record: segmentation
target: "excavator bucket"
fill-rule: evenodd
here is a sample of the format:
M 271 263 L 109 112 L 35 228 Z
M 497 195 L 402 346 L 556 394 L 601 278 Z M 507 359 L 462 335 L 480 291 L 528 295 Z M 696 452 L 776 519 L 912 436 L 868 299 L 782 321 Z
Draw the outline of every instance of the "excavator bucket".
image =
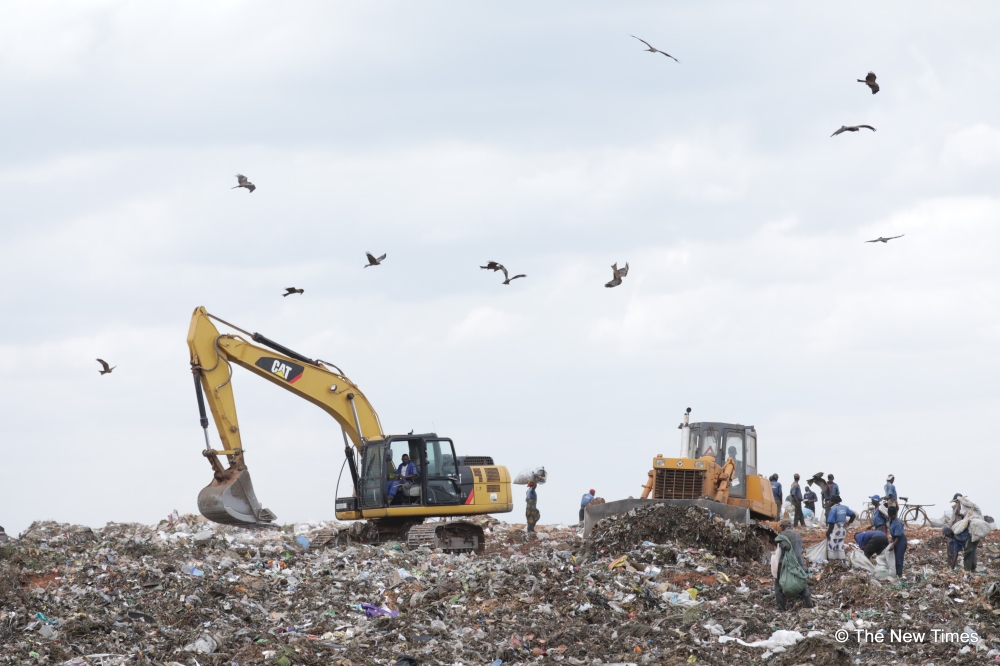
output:
M 269 510 L 262 507 L 256 497 L 248 470 L 236 471 L 226 482 L 215 479 L 198 494 L 198 507 L 201 514 L 211 521 L 222 524 L 247 527 L 270 527 L 277 516 Z

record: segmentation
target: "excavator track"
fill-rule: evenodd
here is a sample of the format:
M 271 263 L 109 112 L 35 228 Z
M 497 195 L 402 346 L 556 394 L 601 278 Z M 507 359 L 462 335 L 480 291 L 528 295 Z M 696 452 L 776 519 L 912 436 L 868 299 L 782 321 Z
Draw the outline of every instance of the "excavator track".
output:
M 471 553 L 482 554 L 485 550 L 485 534 L 481 526 L 473 523 L 461 521 L 451 521 L 417 525 L 409 529 L 407 536 L 407 545 L 412 549 L 424 546 L 450 553 Z

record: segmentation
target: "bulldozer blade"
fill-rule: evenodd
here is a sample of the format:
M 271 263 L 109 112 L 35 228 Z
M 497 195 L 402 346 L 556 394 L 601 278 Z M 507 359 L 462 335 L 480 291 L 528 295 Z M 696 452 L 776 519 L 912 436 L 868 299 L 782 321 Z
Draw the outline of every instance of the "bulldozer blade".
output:
M 215 479 L 198 494 L 198 507 L 201 514 L 211 521 L 222 524 L 249 527 L 264 527 L 271 526 L 276 517 L 270 510 L 262 508 L 255 495 L 249 471 L 236 472 L 229 480 L 221 482 Z

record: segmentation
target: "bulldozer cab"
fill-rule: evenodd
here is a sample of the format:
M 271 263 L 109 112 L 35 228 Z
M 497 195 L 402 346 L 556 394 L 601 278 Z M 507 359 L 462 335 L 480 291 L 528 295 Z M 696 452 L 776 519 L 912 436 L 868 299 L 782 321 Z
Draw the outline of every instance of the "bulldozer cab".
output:
M 465 500 L 452 440 L 430 433 L 425 435 L 394 436 L 366 443 L 361 454 L 361 509 L 397 507 L 433 506 L 463 504 Z M 405 454 L 409 462 L 402 461 Z
M 729 495 L 736 498 L 745 499 L 747 495 L 747 476 L 757 475 L 756 434 L 754 427 L 734 424 L 707 422 L 690 424 L 688 451 L 693 452 L 692 458 L 711 456 L 721 467 L 730 457 L 734 460 L 736 468 L 730 486 Z

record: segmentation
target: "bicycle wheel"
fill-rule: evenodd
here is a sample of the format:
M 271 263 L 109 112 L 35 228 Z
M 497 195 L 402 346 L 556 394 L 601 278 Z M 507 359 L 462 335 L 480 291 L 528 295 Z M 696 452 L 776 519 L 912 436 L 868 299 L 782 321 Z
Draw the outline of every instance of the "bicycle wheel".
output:
M 907 508 L 903 515 L 902 521 L 907 525 L 913 524 L 919 527 L 924 527 L 929 521 L 927 514 L 920 506 Z
M 872 523 L 873 516 L 873 512 L 871 508 L 869 508 L 861 512 L 859 520 L 861 524 L 868 525 Z

